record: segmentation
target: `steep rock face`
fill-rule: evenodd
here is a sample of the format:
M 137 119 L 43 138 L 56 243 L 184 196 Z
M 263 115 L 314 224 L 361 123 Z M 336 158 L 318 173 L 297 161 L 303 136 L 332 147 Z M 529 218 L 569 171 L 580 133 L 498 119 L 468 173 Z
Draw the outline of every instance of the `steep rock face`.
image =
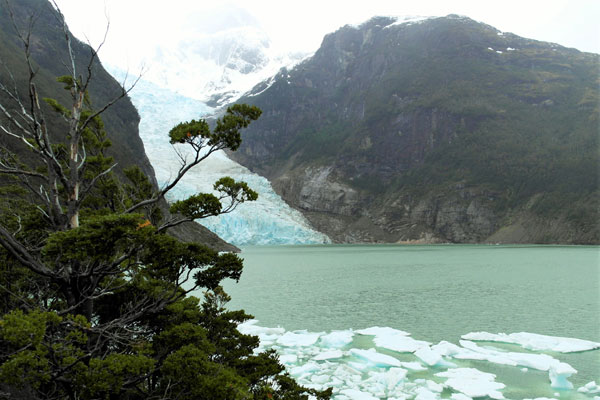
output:
M 70 64 L 62 27 L 51 4 L 45 0 L 18 0 L 10 3 L 18 29 L 24 34 L 27 32 L 28 21 L 33 17 L 35 21 L 31 34 L 31 52 L 37 73 L 35 81 L 41 96 L 54 98 L 63 104 L 69 104 L 71 100 L 61 84 L 56 81 L 57 77 L 67 74 L 65 66 Z M 139 115 L 128 97 L 120 100 L 102 114 L 108 136 L 112 142 L 110 153 L 118 163 L 117 173 L 128 166 L 137 165 L 156 184 L 154 171 L 147 157 L 138 132 Z M 15 31 L 10 15 L 3 3 L 0 7 L 0 59 L 6 68 L 0 68 L 0 80 L 9 87 L 15 86 L 22 96 L 27 93 L 27 69 L 24 63 L 24 51 Z M 108 74 L 97 59 L 90 65 L 93 75 L 89 90 L 93 104 L 100 107 L 115 98 L 122 91 L 119 83 Z M 205 228 L 195 223 L 189 223 L 170 229 L 172 234 L 181 239 L 200 242 L 223 251 L 238 251 L 236 247 L 230 245 Z M 73 38 L 72 45 L 77 70 L 86 73 L 91 54 L 91 47 Z M 57 138 L 63 132 L 67 131 L 63 121 L 48 107 L 45 114 L 51 133 Z M 0 137 L 1 142 L 10 146 L 23 157 L 27 157 L 29 153 L 2 133 Z M 14 107 L 14 102 L 4 93 L 0 91 L 0 102 L 8 108 Z M 167 212 L 166 203 L 160 206 Z
M 550 242 L 583 243 L 600 241 L 597 222 L 598 182 L 598 121 L 599 105 L 597 83 L 599 56 L 512 35 L 463 17 L 450 16 L 401 23 L 393 18 L 377 17 L 358 27 L 347 26 L 325 37 L 321 47 L 312 58 L 262 83 L 239 100 L 262 107 L 263 117 L 246 132 L 241 149 L 232 156 L 239 162 L 268 177 L 282 197 L 305 214 L 312 224 L 338 242 L 448 241 L 453 242 Z M 516 221 L 551 221 L 557 228 L 547 232 L 535 228 L 522 235 L 493 235 Z

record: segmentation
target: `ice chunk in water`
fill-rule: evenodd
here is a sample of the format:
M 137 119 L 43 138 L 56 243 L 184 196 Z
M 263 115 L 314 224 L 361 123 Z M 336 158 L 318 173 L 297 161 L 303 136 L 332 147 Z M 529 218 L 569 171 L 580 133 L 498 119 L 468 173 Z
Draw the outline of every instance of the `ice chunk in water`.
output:
M 283 354 L 285 355 L 280 355 L 279 358 L 280 362 L 284 364 L 293 364 L 297 363 L 298 359 L 297 355 L 293 354 Z
M 386 391 L 392 391 L 398 384 L 406 379 L 407 374 L 407 370 L 402 368 L 392 367 L 387 371 L 383 372 L 379 372 L 371 371 L 369 374 L 371 380 L 378 383 L 385 388 Z
M 402 367 L 412 371 L 422 371 L 427 369 L 421 364 L 422 363 L 417 362 L 401 362 L 401 365 Z
M 462 359 L 469 359 L 486 360 L 493 363 L 516 366 L 526 367 L 544 371 L 548 371 L 553 367 L 559 374 L 569 376 L 577 371 L 568 364 L 562 363 L 556 359 L 546 354 L 537 354 L 513 352 L 505 352 L 478 346 L 473 342 L 462 340 L 459 342 L 466 350 L 453 355 L 452 357 Z
M 426 364 L 431 366 L 435 365 L 442 360 L 442 356 L 439 352 L 432 350 L 428 345 L 427 347 L 423 347 L 416 351 L 414 354 Z
M 600 385 L 596 385 L 596 381 L 592 381 L 587 384 L 583 386 L 578 389 L 578 392 L 589 394 L 600 394 Z
M 305 364 L 303 364 L 303 365 L 291 368 L 290 373 L 292 376 L 297 377 L 303 377 L 309 374 L 316 372 L 320 370 L 320 368 L 318 364 L 313 362 L 309 362 Z
M 400 335 L 405 336 L 409 336 L 410 334 L 404 331 L 399 330 L 388 327 L 369 327 L 371 328 L 362 329 L 355 332 L 362 335 L 385 336 Z
M 376 397 L 375 397 L 368 393 L 366 393 L 356 389 L 346 389 L 339 391 L 348 398 L 352 400 L 380 400 Z
M 505 388 L 504 384 L 495 381 L 496 375 L 483 372 L 473 368 L 454 368 L 444 372 L 436 373 L 436 376 L 448 378 L 444 384 L 449 387 L 470 397 L 482 397 L 487 396 L 493 399 L 504 399 L 503 394 L 499 390 Z
M 453 400 L 472 400 L 472 398 L 462 393 L 453 393 L 450 398 Z
M 399 352 L 414 352 L 424 347 L 428 347 L 430 343 L 424 341 L 416 340 L 408 336 L 405 336 L 396 334 L 394 335 L 379 335 L 374 338 L 374 342 L 377 346 L 385 348 L 391 350 Z
M 352 342 L 352 337 L 353 339 L 354 334 L 350 329 L 345 331 L 332 331 L 331 333 L 321 336 L 320 340 L 320 344 L 324 347 L 335 348 L 339 348 L 344 346 Z
M 483 346 L 467 340 L 461 340 L 459 345 L 444 341 L 431 346 L 426 342 L 415 340 L 405 332 L 390 328 L 373 327 L 357 331 L 349 330 L 320 333 L 304 331 L 286 331 L 282 328 L 266 328 L 258 326 L 253 320 L 240 325 L 240 332 L 258 335 L 261 340 L 260 350 L 275 349 L 290 374 L 306 387 L 321 389 L 333 387 L 335 400 L 366 399 L 412 399 L 428 400 L 441 398 L 443 388 L 440 384 L 422 377 L 434 374 L 441 378 L 446 378 L 444 397 L 454 400 L 466 400 L 483 396 L 499 399 L 503 398 L 501 390 L 505 385 L 495 381 L 495 375 L 468 368 L 458 368 L 447 359 L 483 360 L 492 363 L 547 371 L 551 386 L 556 389 L 569 389 L 573 386 L 567 379 L 577 371 L 568 364 L 563 363 L 549 355 L 526 352 L 512 352 L 490 346 Z M 419 361 L 406 362 L 389 355 L 380 353 L 373 349 L 366 350 L 354 347 L 347 351 L 341 349 L 352 343 L 355 334 L 374 336 L 373 341 L 376 345 L 398 351 L 413 351 Z M 593 381 L 579 388 L 579 392 L 591 396 L 600 394 L 600 387 Z M 423 374 L 417 374 L 413 381 L 406 370 L 415 371 L 428 370 L 424 366 L 435 367 Z M 440 366 L 453 366 L 447 371 L 436 374 Z M 489 336 L 476 333 L 475 340 Z
M 552 351 L 565 353 L 585 351 L 600 348 L 600 343 L 591 341 L 573 338 L 550 336 L 526 332 L 512 333 L 508 335 L 504 333 L 494 334 L 486 332 L 472 332 L 462 336 L 463 339 L 478 341 L 490 341 L 517 344 L 528 350 L 539 351 Z
M 456 365 L 443 359 L 443 354 L 435 349 L 428 346 L 425 346 L 418 349 L 414 354 L 426 364 L 430 366 L 436 366 L 455 367 Z
M 314 345 L 317 341 L 321 335 L 321 333 L 311 333 L 304 330 L 304 331 L 287 332 L 277 339 L 277 343 L 284 346 L 290 347 L 294 347 L 298 346 L 301 347 Z
M 529 399 L 523 399 L 526 400 L 557 400 L 554 398 L 550 398 L 542 397 L 538 397 L 540 398 L 531 399 L 527 398 Z
M 424 387 L 420 387 L 415 390 L 416 393 L 415 400 L 437 400 L 440 398 L 438 393 L 430 391 L 430 390 Z
M 566 379 L 576 372 L 578 372 L 568 364 L 559 362 L 550 365 L 549 370 L 549 378 L 551 382 L 551 387 L 557 389 L 573 389 L 573 384 Z
M 237 328 L 239 332 L 248 335 L 254 335 L 258 336 L 265 335 L 281 335 L 285 333 L 285 329 L 280 327 L 274 328 L 263 327 L 256 325 L 259 321 L 255 319 L 252 319 L 239 324 Z
M 387 327 L 373 327 L 356 331 L 358 334 L 365 335 L 375 335 L 374 342 L 378 347 L 382 347 L 391 350 L 399 352 L 414 352 L 422 347 L 427 346 L 431 343 L 412 339 L 407 332 Z
M 350 353 L 355 356 L 359 358 L 363 359 L 374 365 L 382 367 L 389 367 L 391 366 L 398 367 L 402 366 L 399 360 L 393 357 L 376 352 L 374 349 L 365 350 L 352 348 L 354 349 L 350 349 Z
M 331 351 L 327 351 L 320 353 L 313 357 L 313 360 L 320 361 L 331 359 L 335 359 L 344 357 L 344 353 L 340 350 L 333 350 Z

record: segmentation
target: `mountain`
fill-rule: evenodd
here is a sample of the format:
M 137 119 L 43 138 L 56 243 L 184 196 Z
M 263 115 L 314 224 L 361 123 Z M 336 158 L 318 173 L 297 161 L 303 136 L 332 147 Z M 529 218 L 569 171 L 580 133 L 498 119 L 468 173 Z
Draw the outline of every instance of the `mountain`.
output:
M 260 106 L 264 115 L 246 131 L 241 149 L 230 156 L 252 170 L 267 177 L 282 198 L 305 215 L 314 227 L 338 242 L 599 243 L 599 91 L 600 56 L 516 36 L 461 16 L 451 16 L 416 20 L 376 17 L 359 26 L 346 26 L 325 37 L 320 48 L 312 57 L 258 85 L 238 101 Z
M 63 104 L 70 104 L 70 95 L 55 78 L 66 74 L 69 57 L 62 26 L 52 5 L 47 0 L 21 0 L 10 2 L 17 25 L 22 32 L 27 32 L 28 22 L 33 15 L 34 24 L 31 33 L 31 52 L 37 74 L 35 81 L 41 97 L 53 97 Z M 144 150 L 144 146 L 138 132 L 139 116 L 129 98 L 123 98 L 101 115 L 108 135 L 112 143 L 110 153 L 118 163 L 117 172 L 133 164 L 138 165 L 149 178 L 156 184 L 156 180 L 153 169 Z M 0 81 L 10 87 L 14 85 L 20 94 L 27 94 L 27 69 L 24 63 L 24 50 L 17 36 L 5 4 L 0 5 L 0 60 L 3 64 L 0 70 Z M 121 89 L 119 84 L 103 67 L 97 59 L 91 66 L 94 76 L 89 88 L 91 101 L 98 107 L 110 101 L 120 93 Z M 170 233 L 179 238 L 203 243 L 223 251 L 237 250 L 205 228 L 195 223 L 188 223 L 172 229 Z M 72 37 L 72 46 L 77 70 L 86 72 L 91 53 L 91 47 Z M 50 132 L 54 132 L 57 140 L 58 133 L 67 131 L 63 121 L 48 107 L 45 114 Z M 24 158 L 29 153 L 2 133 L 0 143 L 7 145 Z M 0 91 L 0 102 L 8 108 L 13 107 L 15 103 L 4 93 Z
M 170 201 L 180 200 L 199 192 L 213 192 L 212 184 L 224 176 L 229 176 L 238 181 L 244 181 L 259 194 L 258 200 L 241 204 L 232 213 L 204 219 L 199 222 L 228 242 L 238 246 L 244 245 L 287 244 L 309 244 L 330 242 L 326 236 L 312 229 L 300 212 L 289 207 L 273 190 L 267 179 L 251 172 L 246 168 L 228 158 L 226 154 L 219 151 L 188 172 L 171 193 Z M 159 186 L 168 182 L 180 166 L 180 158 L 170 144 L 166 132 L 179 122 L 205 117 L 215 111 L 201 101 L 183 96 L 142 79 L 130 93 L 131 99 L 139 112 L 141 119 L 139 126 L 140 134 L 149 158 L 155 169 Z M 124 71 L 112 70 L 113 75 L 120 78 L 124 76 Z
M 163 88 L 171 90 L 187 97 L 207 102 L 209 106 L 220 106 L 236 100 L 240 95 L 249 90 L 257 83 L 275 74 L 282 67 L 296 63 L 306 55 L 300 53 L 296 54 L 281 53 L 271 45 L 271 41 L 256 19 L 245 10 L 232 4 L 216 4 L 205 8 L 200 12 L 183 18 L 176 34 L 172 34 L 163 40 L 144 44 L 137 49 L 132 49 L 129 57 L 143 63 L 146 70 L 143 78 Z

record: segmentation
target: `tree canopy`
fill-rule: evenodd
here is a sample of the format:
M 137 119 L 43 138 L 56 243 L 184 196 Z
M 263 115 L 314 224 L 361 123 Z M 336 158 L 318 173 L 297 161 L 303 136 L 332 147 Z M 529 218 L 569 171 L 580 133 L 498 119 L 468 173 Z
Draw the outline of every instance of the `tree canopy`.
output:
M 72 101 L 65 105 L 53 98 L 43 98 L 36 85 L 36 67 L 30 51 L 32 41 L 28 31 L 18 31 L 28 68 L 27 94 L 21 97 L 14 79 L 0 82 L 0 91 L 11 101 L 0 103 L 0 131 L 4 138 L 0 153 L 0 398 L 79 399 L 282 399 L 329 398 L 331 391 L 319 392 L 301 387 L 286 374 L 274 351 L 258 352 L 258 337 L 241 334 L 236 325 L 252 317 L 241 311 L 229 311 L 225 306 L 229 298 L 221 286 L 223 278 L 239 279 L 243 261 L 234 253 L 219 253 L 202 244 L 182 242 L 168 235 L 166 230 L 184 222 L 233 211 L 242 202 L 256 200 L 257 194 L 244 183 L 225 177 L 215 182 L 214 193 L 200 193 L 172 204 L 168 212 L 161 206 L 167 193 L 194 167 L 218 150 L 238 148 L 241 142 L 240 131 L 261 115 L 259 108 L 239 104 L 228 108 L 212 130 L 204 120 L 180 123 L 168 133 L 174 146 L 187 148 L 174 179 L 158 189 L 138 167 L 121 169 L 110 155 L 110 144 L 100 115 L 129 92 L 125 88 L 106 104 L 93 108 L 88 91 L 94 69 L 77 70 L 73 59 L 66 66 L 66 74 L 58 78 Z M 52 132 L 46 117 L 48 111 L 59 115 L 69 128 L 64 132 Z M 61 14 L 57 12 L 64 31 L 64 44 L 70 48 L 72 39 Z M 98 55 L 92 50 L 89 66 Z

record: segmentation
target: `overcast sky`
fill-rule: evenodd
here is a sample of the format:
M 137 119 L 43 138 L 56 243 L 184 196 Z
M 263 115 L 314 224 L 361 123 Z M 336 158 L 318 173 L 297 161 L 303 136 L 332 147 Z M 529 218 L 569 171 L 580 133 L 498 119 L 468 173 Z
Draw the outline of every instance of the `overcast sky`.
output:
M 420 0 L 365 0 L 359 1 L 337 0 L 303 0 L 299 1 L 243 0 L 220 1 L 186 0 L 56 0 L 65 15 L 70 28 L 78 37 L 87 36 L 93 44 L 98 43 L 106 26 L 107 17 L 110 22 L 109 35 L 102 58 L 106 61 L 117 64 L 124 64 L 122 59 L 128 48 L 154 42 L 167 42 L 185 34 L 185 29 L 199 20 L 206 9 L 226 3 L 243 8 L 253 15 L 272 40 L 274 46 L 289 51 L 313 52 L 318 48 L 324 35 L 346 24 L 360 24 L 375 15 L 393 15 L 441 16 L 453 13 L 464 15 L 506 31 L 525 37 L 552 42 L 590 52 L 600 53 L 600 0 Z

